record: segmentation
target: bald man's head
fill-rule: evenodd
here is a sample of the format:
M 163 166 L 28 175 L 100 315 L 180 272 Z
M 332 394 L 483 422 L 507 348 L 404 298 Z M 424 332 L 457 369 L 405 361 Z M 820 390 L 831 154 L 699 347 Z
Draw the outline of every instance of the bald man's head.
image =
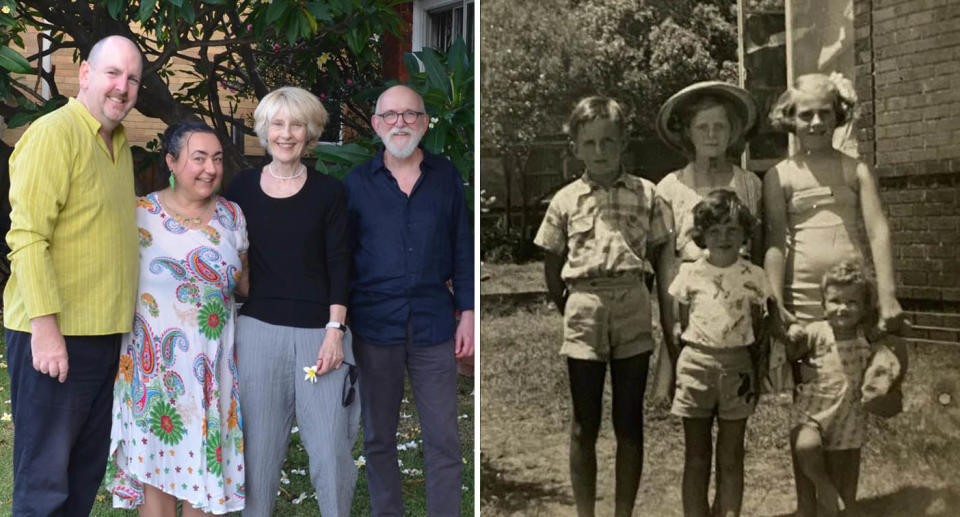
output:
M 105 138 L 117 127 L 136 103 L 141 80 L 143 58 L 137 46 L 128 38 L 121 36 L 108 36 L 94 45 L 87 59 L 81 64 L 79 78 L 80 88 L 76 98 L 100 124 Z
M 421 96 L 415 91 L 407 86 L 397 85 L 387 89 L 379 96 L 376 106 L 376 113 L 371 117 L 371 122 L 377 134 L 383 142 L 388 153 L 399 159 L 406 159 L 416 153 L 421 139 L 426 132 L 428 125 L 424 102 Z

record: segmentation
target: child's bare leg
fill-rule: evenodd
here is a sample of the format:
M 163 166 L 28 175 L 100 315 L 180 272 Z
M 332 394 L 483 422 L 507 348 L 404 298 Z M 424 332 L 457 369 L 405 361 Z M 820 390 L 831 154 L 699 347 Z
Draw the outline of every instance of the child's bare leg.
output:
M 596 361 L 590 361 L 568 358 L 568 368 L 573 406 L 573 419 L 571 427 L 570 458 L 571 481 L 579 517 L 593 517 L 595 513 L 597 465 L 595 448 L 600 426 L 603 389 L 607 363 Z
M 632 515 L 643 467 L 643 403 L 650 357 L 650 352 L 632 357 L 610 361 L 613 390 L 613 424 L 617 441 L 616 462 L 615 517 L 628 517 Z
M 685 443 L 685 457 L 682 487 L 683 510 L 685 517 L 708 517 L 710 514 L 707 495 L 709 482 L 712 456 L 712 417 L 704 418 L 685 418 L 683 420 Z
M 797 498 L 797 506 L 796 517 L 817 517 L 816 494 L 816 488 L 812 481 L 802 472 L 793 443 L 793 436 L 791 432 L 791 454 Z
M 149 484 L 144 484 L 144 502 L 138 508 L 139 517 L 176 517 L 177 513 L 177 499 L 172 495 L 168 494 Z
M 856 508 L 856 497 L 861 459 L 861 449 L 833 450 L 826 451 L 826 464 L 827 470 L 837 489 L 846 509 L 844 515 L 850 517 L 858 515 Z
M 744 471 L 744 438 L 747 418 L 736 420 L 726 420 L 718 419 L 718 430 L 716 451 L 717 463 L 716 475 L 717 481 L 717 503 L 714 509 L 713 516 L 736 517 L 740 515 L 743 493 Z
M 822 517 L 834 517 L 838 515 L 838 492 L 826 469 L 825 456 L 820 431 L 811 425 L 799 425 L 793 429 L 791 442 L 797 469 L 812 482 L 816 490 L 816 513 L 798 514 Z

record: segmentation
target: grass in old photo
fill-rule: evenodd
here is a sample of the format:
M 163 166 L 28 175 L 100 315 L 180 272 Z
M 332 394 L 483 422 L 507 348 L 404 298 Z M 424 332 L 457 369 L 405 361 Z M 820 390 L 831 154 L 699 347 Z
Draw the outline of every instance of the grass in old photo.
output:
M 402 486 L 406 515 L 423 516 L 427 514 L 423 466 L 423 445 L 415 405 L 408 384 L 407 395 L 402 405 L 397 443 L 403 486 Z M 286 462 L 283 466 L 281 487 L 273 515 L 286 517 L 315 516 L 319 514 L 314 490 L 310 484 L 308 460 L 298 431 L 291 433 Z M 474 515 L 474 390 L 472 378 L 460 377 L 458 381 L 458 408 L 463 468 L 461 513 L 465 516 Z M 4 415 L 0 421 L 0 517 L 11 516 L 13 423 L 9 419 L 9 379 L 7 374 L 5 346 L 0 342 L 0 415 Z M 359 517 L 370 515 L 369 500 L 364 467 L 361 466 L 352 511 L 352 516 Z M 101 488 L 91 515 L 97 517 L 124 517 L 135 516 L 137 512 L 113 509 L 110 495 Z M 362 463 L 362 429 L 352 454 Z
M 568 466 L 570 396 L 565 361 L 558 353 L 562 337 L 562 321 L 558 311 L 546 302 L 523 296 L 524 303 L 506 303 L 501 300 L 484 306 L 481 321 L 482 348 L 481 439 L 481 510 L 484 516 L 542 515 L 575 516 Z M 863 516 L 960 516 L 960 481 L 955 474 L 960 461 L 960 346 L 914 347 L 910 347 L 910 368 L 904 386 L 905 413 L 887 420 L 871 416 L 863 456 L 858 496 Z M 785 517 L 795 510 L 795 496 L 788 440 L 791 405 L 790 395 L 764 395 L 747 425 L 743 515 Z M 634 515 L 682 516 L 680 496 L 684 449 L 682 423 L 663 406 L 651 402 L 648 395 L 645 411 L 645 465 Z M 604 414 L 598 446 L 598 515 L 611 515 L 613 507 L 613 464 L 615 445 L 610 416 L 610 388 L 608 379 L 604 402 Z M 501 274 L 497 281 L 506 286 L 513 284 L 508 274 Z M 504 272 L 497 264 L 487 268 L 492 277 Z M 534 264 L 523 266 L 529 276 L 543 266 Z

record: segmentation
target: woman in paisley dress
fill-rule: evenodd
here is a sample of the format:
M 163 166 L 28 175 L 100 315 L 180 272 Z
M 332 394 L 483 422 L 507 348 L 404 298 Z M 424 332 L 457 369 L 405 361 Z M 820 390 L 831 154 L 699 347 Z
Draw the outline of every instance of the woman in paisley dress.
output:
M 123 337 L 119 371 L 115 382 L 110 456 L 106 479 L 115 507 L 140 510 L 141 515 L 176 516 L 177 500 L 181 500 L 183 516 L 222 514 L 244 508 L 244 473 L 242 423 L 234 346 L 235 310 L 233 294 L 246 260 L 247 240 L 245 220 L 237 205 L 217 195 L 223 172 L 221 143 L 212 129 L 196 122 L 168 127 L 163 137 L 163 158 L 170 171 L 170 187 L 138 199 L 136 212 L 140 238 L 140 264 L 138 300 L 132 331 Z

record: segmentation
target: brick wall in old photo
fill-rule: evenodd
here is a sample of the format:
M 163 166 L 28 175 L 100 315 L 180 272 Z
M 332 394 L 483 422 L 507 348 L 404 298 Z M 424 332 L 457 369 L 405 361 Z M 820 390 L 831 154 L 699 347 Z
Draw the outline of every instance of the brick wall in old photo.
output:
M 899 297 L 914 319 L 917 339 L 960 342 L 960 171 L 960 2 L 953 0 L 854 0 L 857 74 L 856 82 L 862 110 L 858 131 L 858 138 L 863 158 L 874 167 L 879 179 L 881 195 L 893 232 L 895 266 Z

